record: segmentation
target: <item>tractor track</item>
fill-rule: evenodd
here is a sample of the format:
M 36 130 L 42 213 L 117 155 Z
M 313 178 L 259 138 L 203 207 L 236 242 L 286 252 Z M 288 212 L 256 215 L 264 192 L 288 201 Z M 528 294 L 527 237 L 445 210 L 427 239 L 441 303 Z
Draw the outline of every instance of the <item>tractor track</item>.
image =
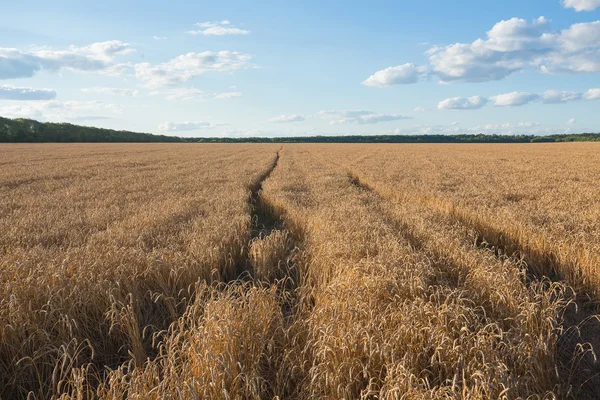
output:
M 590 305 L 589 299 L 594 297 L 588 293 L 578 293 L 569 286 L 569 282 L 564 279 L 560 279 L 558 263 L 558 259 L 551 254 L 542 254 L 511 239 L 492 227 L 472 222 L 476 220 L 458 212 L 453 208 L 436 207 L 433 202 L 421 203 L 420 205 L 446 216 L 475 233 L 474 249 L 491 253 L 499 260 L 509 258 L 525 266 L 527 281 L 547 282 L 558 281 L 566 284 L 567 290 L 565 302 L 567 304 L 561 316 L 562 324 L 559 333 L 557 360 L 560 366 L 559 375 L 562 382 L 568 382 L 567 394 L 570 398 L 587 399 L 595 399 L 600 390 L 600 362 L 596 356 L 596 349 L 600 349 L 600 318 L 595 307 Z M 410 226 L 378 205 L 374 209 L 384 217 L 410 244 L 416 250 L 422 250 L 429 254 L 435 264 L 446 263 L 446 268 L 457 267 L 445 253 L 445 249 L 433 249 L 427 245 L 427 238 L 414 233 Z M 361 180 L 359 176 L 349 170 L 348 175 L 349 182 L 358 190 L 373 193 L 382 203 L 399 201 L 400 199 L 385 194 Z

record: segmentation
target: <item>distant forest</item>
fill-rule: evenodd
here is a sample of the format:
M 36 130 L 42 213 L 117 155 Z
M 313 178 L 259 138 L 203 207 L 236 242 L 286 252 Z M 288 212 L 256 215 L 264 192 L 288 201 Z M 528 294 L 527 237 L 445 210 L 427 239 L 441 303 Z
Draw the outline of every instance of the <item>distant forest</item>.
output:
M 75 142 L 169 142 L 192 143 L 511 143 L 600 141 L 600 133 L 562 134 L 544 136 L 526 135 L 488 135 L 484 134 L 464 135 L 369 135 L 335 136 L 283 137 L 267 138 L 263 137 L 243 138 L 185 138 L 115 130 L 81 126 L 65 123 L 43 123 L 28 119 L 9 119 L 0 117 L 0 143 L 41 143 L 56 142 L 60 143 Z

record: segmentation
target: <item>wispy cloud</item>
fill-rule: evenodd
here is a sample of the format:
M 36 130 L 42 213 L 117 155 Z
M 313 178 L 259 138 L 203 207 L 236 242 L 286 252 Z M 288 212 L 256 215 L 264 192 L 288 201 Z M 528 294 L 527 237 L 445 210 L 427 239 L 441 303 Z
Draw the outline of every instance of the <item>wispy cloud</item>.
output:
M 324 119 L 329 120 L 329 123 L 333 125 L 338 124 L 375 124 L 381 122 L 386 122 L 406 119 L 410 119 L 410 117 L 397 114 L 386 114 L 363 110 L 331 110 L 327 111 L 322 111 L 317 114 Z
M 213 99 L 222 100 L 243 97 L 243 93 L 239 92 L 208 93 L 200 89 L 190 87 L 185 88 L 172 88 L 153 91 L 149 94 L 153 96 L 160 95 L 164 95 L 167 100 L 208 100 Z
M 109 119 L 121 114 L 122 110 L 121 106 L 113 104 L 109 104 L 97 101 L 67 101 L 63 102 L 51 100 L 53 101 L 25 101 L 2 107 L 0 107 L 0 115 L 11 118 L 27 118 L 36 119 L 42 121 L 80 121 L 105 119 Z
M 135 64 L 135 76 L 149 88 L 155 88 L 178 85 L 186 82 L 196 76 L 210 71 L 215 72 L 228 72 L 251 67 L 249 63 L 252 57 L 250 55 L 237 52 L 225 51 L 214 52 L 209 51 L 198 53 L 189 53 L 179 56 L 164 63 L 153 65 L 147 62 Z
M 218 93 L 214 94 L 214 98 L 219 100 L 235 98 L 243 97 L 243 93 L 241 92 L 236 92 L 238 91 L 234 92 L 228 92 Z
M 164 122 L 159 125 L 159 130 L 165 132 L 197 131 L 198 130 L 213 129 L 217 127 L 227 126 L 230 124 L 218 123 L 214 123 L 202 121 L 188 121 L 184 122 Z
M 294 114 L 284 114 L 269 119 L 268 122 L 277 123 L 287 123 L 300 122 L 305 120 L 305 117 L 300 115 Z
M 139 95 L 139 91 L 132 89 L 117 88 L 109 87 L 93 87 L 89 88 L 85 88 L 81 89 L 82 92 L 89 93 L 103 94 L 116 95 L 127 97 L 135 97 Z
M 45 48 L 35 48 L 29 51 L 23 51 L 12 48 L 0 48 L 0 79 L 28 78 L 34 76 L 37 72 L 42 70 L 51 71 L 70 70 L 84 72 L 93 72 L 111 75 L 119 75 L 129 68 L 126 64 L 119 64 L 114 61 L 119 56 L 130 54 L 135 51 L 131 44 L 116 40 L 96 43 L 82 47 L 72 46 L 65 50 L 57 50 Z
M 18 100 L 22 101 L 31 100 L 52 100 L 56 98 L 57 94 L 55 90 L 47 89 L 38 89 L 27 87 L 19 87 L 0 85 L 0 100 Z
M 448 124 L 433 125 L 429 124 L 420 125 L 404 128 L 398 128 L 393 131 L 394 134 L 401 135 L 441 135 L 464 134 L 477 134 L 482 133 L 503 135 L 526 134 L 536 134 L 542 132 L 539 122 L 523 121 L 521 122 L 516 122 L 494 123 L 482 125 L 478 125 L 462 128 L 455 122 Z M 546 133 L 558 133 L 556 132 L 543 132 Z
M 205 22 L 198 23 L 195 25 L 201 29 L 187 31 L 186 33 L 193 35 L 218 36 L 231 35 L 246 35 L 251 32 L 248 30 L 236 28 L 231 25 L 230 21 L 226 20 L 221 21 Z
M 548 90 L 542 93 L 516 92 L 501 94 L 487 98 L 479 96 L 465 97 L 456 97 L 443 100 L 438 104 L 438 109 L 442 110 L 446 109 L 463 110 L 469 110 L 482 108 L 490 101 L 494 106 L 501 107 L 511 107 L 522 106 L 536 101 L 540 101 L 545 104 L 557 104 L 580 100 L 593 100 L 600 99 L 600 88 L 594 88 L 582 93 L 578 92 L 568 91 Z
M 185 100 L 206 99 L 207 95 L 204 91 L 194 88 L 172 88 L 170 89 L 158 90 L 150 92 L 150 95 L 154 96 L 159 95 L 164 95 L 167 100 Z

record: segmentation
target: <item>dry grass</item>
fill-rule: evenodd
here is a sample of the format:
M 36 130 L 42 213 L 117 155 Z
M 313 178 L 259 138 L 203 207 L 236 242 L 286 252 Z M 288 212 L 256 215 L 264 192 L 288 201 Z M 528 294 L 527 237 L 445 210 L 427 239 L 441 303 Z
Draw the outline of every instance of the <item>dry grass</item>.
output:
M 186 145 L 27 145 L 0 147 L 3 163 L 0 173 L 0 262 L 2 266 L 0 312 L 1 398 L 54 398 L 159 399 L 163 398 L 282 399 L 442 399 L 514 399 L 593 398 L 600 388 L 593 348 L 599 332 L 586 298 L 597 300 L 598 211 L 594 145 L 452 146 L 334 145 Z

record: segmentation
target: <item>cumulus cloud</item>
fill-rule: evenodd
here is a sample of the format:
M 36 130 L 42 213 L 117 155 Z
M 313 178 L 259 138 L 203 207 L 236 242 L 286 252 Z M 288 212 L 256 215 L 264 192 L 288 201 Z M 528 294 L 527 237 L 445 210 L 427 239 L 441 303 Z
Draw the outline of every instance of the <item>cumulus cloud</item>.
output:
M 135 97 L 139 95 L 139 91 L 132 89 L 117 88 L 107 87 L 93 87 L 89 88 L 85 88 L 81 89 L 82 92 L 89 93 L 103 94 L 116 95 L 127 97 Z
M 593 11 L 600 6 L 600 0 L 562 0 L 562 3 L 565 8 L 574 8 L 577 12 L 584 11 Z
M 547 104 L 560 103 L 564 103 L 572 101 L 581 99 L 583 94 L 575 92 L 567 91 L 548 90 L 541 94 L 541 98 L 543 102 Z
M 417 67 L 429 71 L 428 75 L 438 76 L 440 83 L 465 82 L 482 82 L 500 80 L 529 68 L 545 73 L 585 73 L 600 72 L 600 21 L 577 23 L 563 30 L 555 31 L 550 28 L 550 21 L 542 16 L 530 22 L 519 18 L 500 21 L 487 32 L 485 38 L 480 38 L 470 43 L 456 43 L 444 46 L 433 46 L 426 52 L 430 64 L 425 67 Z M 413 83 L 420 76 L 411 63 L 402 66 L 387 68 L 374 74 L 362 83 L 371 86 L 385 86 L 396 83 Z M 582 5 L 586 3 L 589 8 L 591 3 L 574 1 Z
M 110 119 L 121 113 L 122 110 L 120 106 L 113 104 L 108 104 L 97 101 L 68 101 L 64 102 L 56 101 L 24 101 L 16 104 L 0 107 L 0 115 L 10 118 L 28 118 L 43 121 L 80 121 L 106 119 Z
M 0 85 L 0 100 L 18 100 L 22 101 L 31 100 L 51 100 L 55 99 L 57 94 L 55 90 L 47 89 L 37 89 L 26 87 L 16 87 L 12 86 Z
M 576 124 L 576 119 L 574 118 L 570 118 L 567 122 L 568 125 L 572 126 Z
M 135 75 L 139 79 L 149 88 L 155 88 L 167 86 L 172 86 L 184 83 L 196 76 L 209 71 L 224 72 L 228 72 L 250 67 L 249 62 L 252 57 L 249 55 L 236 52 L 226 51 L 215 52 L 209 51 L 198 53 L 188 53 L 177 57 L 164 63 L 156 65 L 152 65 L 149 63 L 140 63 L 135 65 Z
M 386 68 L 375 73 L 362 82 L 363 86 L 382 87 L 399 84 L 409 84 L 416 83 L 421 75 L 422 75 L 427 71 L 426 67 L 417 66 L 410 63 Z
M 383 114 L 370 111 L 360 110 L 331 110 L 327 111 L 322 111 L 318 113 L 319 116 L 329 121 L 329 123 L 333 125 L 338 124 L 375 124 L 381 122 L 386 122 L 406 119 L 410 119 L 410 117 L 396 114 Z
M 413 112 L 425 112 L 427 111 L 426 108 L 420 106 L 415 108 L 414 107 Z
M 125 64 L 115 64 L 116 57 L 132 53 L 134 50 L 130 44 L 116 40 L 96 43 L 81 47 L 72 46 L 65 50 L 57 50 L 45 48 L 35 48 L 29 51 L 23 51 L 12 48 L 0 48 L 0 79 L 30 78 L 40 70 L 57 71 L 64 69 L 76 71 L 93 72 L 116 75 L 122 74 L 127 67 Z
M 305 120 L 305 117 L 295 114 L 285 114 L 275 117 L 269 119 L 268 122 L 277 123 L 287 123 L 300 122 Z
M 202 121 L 195 121 L 191 122 L 164 122 L 159 125 L 159 130 L 165 132 L 171 132 L 192 131 L 208 129 L 212 129 L 218 127 L 224 126 L 228 126 L 230 124 L 219 124 Z
M 486 98 L 479 96 L 474 96 L 470 97 L 455 97 L 446 99 L 441 101 L 438 105 L 438 109 L 443 110 L 470 110 L 482 108 L 487 102 Z
M 538 99 L 539 95 L 526 92 L 511 92 L 490 97 L 490 99 L 496 107 L 497 106 L 505 107 L 512 106 L 519 106 L 527 104 Z
M 545 44 L 540 38 L 549 21 L 543 17 L 530 23 L 522 19 L 515 18 L 497 23 L 487 34 L 487 39 L 478 39 L 471 43 L 458 43 L 443 47 L 433 47 L 428 53 L 433 72 L 444 82 L 464 81 L 477 82 L 499 80 L 525 68 L 527 64 L 551 49 L 550 43 Z
M 600 88 L 593 88 L 595 89 L 590 89 L 585 92 L 582 96 L 584 99 L 589 100 L 593 100 L 600 99 Z
M 434 70 L 443 82 L 468 81 L 472 82 L 498 80 L 529 67 L 533 67 L 545 73 L 570 72 L 600 72 L 600 21 L 575 24 L 568 28 L 556 33 L 548 32 L 549 21 L 542 16 L 530 23 L 524 20 L 515 18 L 497 23 L 488 33 L 486 40 L 479 39 L 470 44 L 455 44 L 432 52 L 430 58 Z
M 247 35 L 251 31 L 232 27 L 230 21 L 224 19 L 223 21 L 205 22 L 195 24 L 201 29 L 188 31 L 187 33 L 193 35 L 217 36 L 232 35 Z
M 166 38 L 168 37 L 159 36 L 153 36 L 153 39 L 159 41 L 168 39 Z

